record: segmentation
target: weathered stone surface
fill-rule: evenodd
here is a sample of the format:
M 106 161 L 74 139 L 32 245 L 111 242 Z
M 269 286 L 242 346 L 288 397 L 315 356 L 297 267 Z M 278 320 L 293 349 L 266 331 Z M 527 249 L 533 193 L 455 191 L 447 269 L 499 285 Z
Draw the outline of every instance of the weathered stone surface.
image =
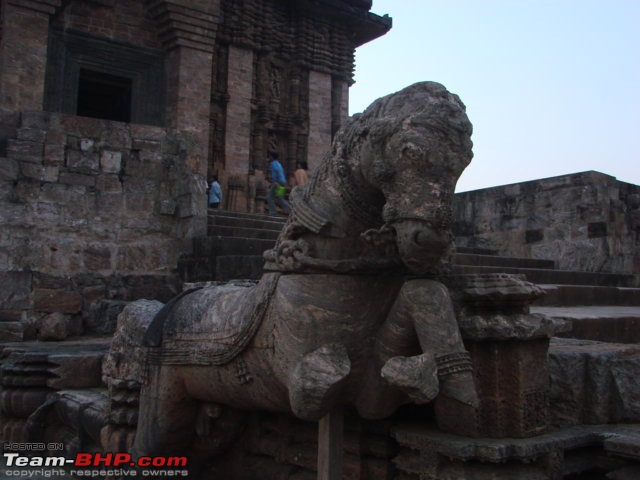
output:
M 47 312 L 57 312 L 71 314 L 80 312 L 82 305 L 82 298 L 78 293 L 56 289 L 36 288 L 33 293 L 34 309 L 38 311 Z
M 110 333 L 114 333 L 116 329 L 118 316 L 128 303 L 125 301 L 103 299 L 99 301 L 92 303 L 85 321 L 85 327 L 87 331 L 100 334 Z
M 0 158 L 0 181 L 4 182 L 9 181 L 17 180 L 19 171 L 19 165 L 17 161 L 13 159 L 7 158 Z
M 4 342 L 18 342 L 24 340 L 24 327 L 22 322 L 16 321 L 0 321 L 0 338 Z M 0 311 L 0 317 L 2 314 Z
M 518 340 L 522 341 L 540 338 L 550 338 L 561 332 L 570 330 L 572 324 L 568 321 L 537 314 L 496 314 L 487 315 L 474 315 L 462 317 L 459 322 L 463 338 L 474 341 L 491 340 Z
M 27 271 L 0 271 L 0 308 L 5 309 L 27 309 L 30 305 L 30 294 L 32 287 L 32 273 Z
M 103 150 L 100 155 L 100 166 L 102 170 L 106 173 L 113 173 L 115 174 L 120 173 L 122 166 L 122 153 L 118 151 L 107 150 Z
M 619 181 L 607 175 L 593 171 L 456 194 L 454 203 L 456 225 L 454 229 L 458 245 L 494 249 L 504 255 L 555 260 L 560 269 L 596 272 L 632 273 L 638 271 L 634 262 L 639 258 L 638 248 L 634 240 L 634 233 L 638 225 L 634 215 L 639 210 L 633 199 L 640 187 Z M 572 207 L 558 209 L 558 204 Z
M 144 376 L 145 350 L 142 346 L 142 342 L 147 329 L 152 320 L 162 307 L 162 303 L 157 301 L 141 300 L 127 305 L 119 315 L 118 320 L 117 332 L 103 366 L 103 378 L 105 383 L 122 381 L 140 384 Z
M 38 338 L 41 340 L 52 340 L 57 341 L 66 339 L 69 335 L 69 317 L 59 312 L 55 312 L 47 315 L 41 319 L 39 327 Z
M 0 391 L 0 411 L 8 417 L 17 418 L 27 418 L 41 406 L 52 392 L 50 389 L 34 388 L 27 389 L 5 388 Z
M 101 371 L 103 358 L 105 354 L 105 348 L 92 348 L 87 346 L 86 350 L 67 353 L 54 353 L 48 356 L 48 361 L 55 365 L 49 370 L 56 376 L 47 381 L 47 386 L 54 389 L 81 388 L 87 388 L 98 387 L 102 385 L 101 378 Z
M 400 471 L 429 479 L 484 480 L 497 480 L 524 479 L 547 480 L 551 478 L 564 478 L 565 473 L 570 472 L 577 475 L 598 469 L 607 470 L 625 463 L 613 463 L 605 456 L 594 455 L 594 448 L 625 458 L 624 454 L 615 451 L 615 446 L 607 444 L 611 438 L 638 439 L 638 425 L 599 425 L 564 428 L 545 434 L 525 439 L 474 439 L 446 434 L 430 427 L 402 424 L 392 429 L 392 434 L 401 446 L 405 447 L 393 461 Z M 582 465 L 576 463 L 582 457 Z
M 550 400 L 552 406 L 553 424 L 563 426 L 571 425 L 628 422 L 640 422 L 640 347 L 636 345 L 602 343 L 587 340 L 553 339 L 549 353 L 549 363 L 551 383 Z

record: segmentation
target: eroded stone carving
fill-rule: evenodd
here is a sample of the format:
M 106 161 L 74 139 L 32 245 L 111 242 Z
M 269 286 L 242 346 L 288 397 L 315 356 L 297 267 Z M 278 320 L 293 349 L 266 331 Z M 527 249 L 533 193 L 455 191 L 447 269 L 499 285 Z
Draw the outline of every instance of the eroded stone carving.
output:
M 232 284 L 189 290 L 163 307 L 149 324 L 144 336 L 145 360 L 140 376 L 140 411 L 134 449 L 137 454 L 175 454 L 205 445 L 222 446 L 243 423 L 238 410 L 258 410 L 291 413 L 304 420 L 317 420 L 337 405 L 352 405 L 362 417 L 374 419 L 389 417 L 401 404 L 435 402 L 436 415 L 458 416 L 457 433 L 475 435 L 477 401 L 469 357 L 463 345 L 448 290 L 436 277 L 445 268 L 451 247 L 451 201 L 457 179 L 471 159 L 471 126 L 462 103 L 441 85 L 425 81 L 375 101 L 363 114 L 355 116 L 336 137 L 333 148 L 308 184 L 292 191 L 293 211 L 274 248 L 265 253 L 267 271 L 258 284 Z M 107 369 L 106 377 L 113 386 L 120 384 L 119 371 L 135 371 L 126 367 L 126 350 L 115 350 L 118 368 Z M 132 332 L 144 322 L 129 317 Z M 119 346 L 118 335 L 127 331 L 127 325 L 120 325 L 114 344 Z

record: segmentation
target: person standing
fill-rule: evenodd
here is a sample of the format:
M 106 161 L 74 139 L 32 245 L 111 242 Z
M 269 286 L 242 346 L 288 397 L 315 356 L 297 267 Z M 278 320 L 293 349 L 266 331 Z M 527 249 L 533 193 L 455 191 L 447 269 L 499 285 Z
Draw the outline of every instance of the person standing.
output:
M 220 184 L 219 184 L 217 175 L 214 175 L 209 190 L 209 206 L 212 208 L 218 208 L 221 202 L 222 198 L 222 192 Z
M 268 154 L 269 169 L 271 182 L 267 197 L 268 215 L 277 215 L 276 204 L 276 200 L 280 207 L 287 215 L 290 213 L 291 209 L 290 205 L 283 195 L 281 195 L 282 189 L 286 189 L 286 179 L 283 168 L 278 159 L 278 153 L 274 151 L 269 151 Z
M 307 166 L 307 162 L 303 161 L 298 161 L 296 164 L 296 169 L 294 173 L 295 183 L 297 186 L 301 186 L 307 183 L 308 179 Z

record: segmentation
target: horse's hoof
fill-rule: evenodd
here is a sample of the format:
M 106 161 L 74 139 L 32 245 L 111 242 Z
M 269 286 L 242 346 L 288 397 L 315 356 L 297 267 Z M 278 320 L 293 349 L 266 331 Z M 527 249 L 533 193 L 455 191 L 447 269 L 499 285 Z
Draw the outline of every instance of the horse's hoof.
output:
M 471 372 L 460 372 L 446 375 L 440 377 L 440 392 L 443 396 L 454 399 L 459 402 L 477 409 L 479 406 L 479 399 L 476 392 L 473 376 Z
M 415 404 L 424 404 L 429 402 L 435 398 L 439 390 L 438 386 L 437 367 L 432 355 L 424 353 L 420 355 L 409 357 L 398 356 L 390 358 L 385 364 L 381 371 L 381 376 L 390 384 L 400 389 L 408 395 Z
M 479 436 L 478 421 L 478 409 L 469 404 L 441 394 L 436 399 L 434 403 L 434 408 L 437 425 L 440 430 L 457 435 L 475 437 Z
M 346 348 L 341 344 L 334 343 L 325 345 L 303 357 L 293 370 L 290 376 L 289 389 L 289 400 L 294 415 L 304 420 L 315 421 L 323 417 L 332 407 L 334 401 L 338 396 L 351 368 L 351 363 Z

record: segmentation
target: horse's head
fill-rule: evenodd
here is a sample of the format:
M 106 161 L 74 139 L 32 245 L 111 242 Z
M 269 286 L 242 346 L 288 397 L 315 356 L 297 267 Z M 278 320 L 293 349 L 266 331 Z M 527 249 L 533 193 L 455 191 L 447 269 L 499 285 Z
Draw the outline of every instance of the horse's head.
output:
M 426 82 L 412 85 L 399 92 L 377 100 L 362 114 L 354 117 L 345 131 L 345 141 L 335 143 L 347 159 L 359 158 L 359 165 L 348 159 L 353 171 L 359 170 L 360 179 L 370 187 L 382 192 L 385 202 L 382 215 L 384 222 L 395 230 L 397 247 L 402 260 L 413 273 L 422 274 L 432 270 L 448 252 L 452 244 L 452 203 L 455 186 L 459 177 L 472 158 L 471 125 L 465 113 L 465 107 L 457 96 L 449 93 L 441 84 Z

